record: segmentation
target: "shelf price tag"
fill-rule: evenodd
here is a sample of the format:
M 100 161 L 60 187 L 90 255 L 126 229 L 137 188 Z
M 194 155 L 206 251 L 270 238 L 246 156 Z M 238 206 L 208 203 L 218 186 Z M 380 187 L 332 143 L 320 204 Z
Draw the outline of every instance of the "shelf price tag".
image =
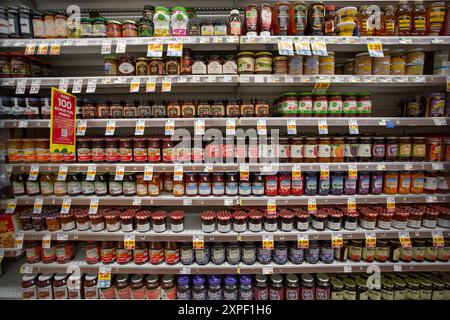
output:
M 168 43 L 167 54 L 167 56 L 174 57 L 181 57 L 182 55 L 183 48 L 183 44 L 181 43 Z
M 67 214 L 69 212 L 71 205 L 71 198 L 69 197 L 64 197 L 63 200 L 62 206 L 60 212 L 62 214 Z
M 392 196 L 388 196 L 387 199 L 387 211 L 390 212 L 395 212 L 395 198 Z
M 263 249 L 269 250 L 273 250 L 274 248 L 274 242 L 273 235 L 263 235 L 262 238 L 262 245 Z
M 9 199 L 7 202 L 5 213 L 8 214 L 13 214 L 15 210 L 17 204 L 17 200 L 15 199 Z
M 243 181 L 249 181 L 249 165 L 247 164 L 240 164 L 240 179 Z
M 297 180 L 295 181 L 302 180 L 302 175 L 301 168 L 299 164 L 293 164 L 292 169 L 292 180 Z
M 204 168 L 203 172 L 208 173 L 212 173 L 213 171 L 213 165 L 210 165 L 206 164 L 205 166 L 204 164 Z
M 201 235 L 193 235 L 193 249 L 198 249 L 203 250 L 204 248 L 204 236 L 200 234 Z
M 23 248 L 23 246 L 24 234 L 22 233 L 18 233 L 17 235 L 16 233 L 15 240 L 15 248 L 19 250 Z
M 191 206 L 192 204 L 192 199 L 190 198 L 186 198 L 184 199 L 183 200 L 183 206 Z
M 271 267 L 263 267 L 262 270 L 262 274 L 265 275 L 272 275 L 273 273 L 273 268 Z
M 59 55 L 60 53 L 61 46 L 58 44 L 52 44 L 50 48 L 50 55 Z
M 348 212 L 352 213 L 356 212 L 356 200 L 354 196 L 352 196 L 347 198 L 347 208 Z
M 352 266 L 350 265 L 345 265 L 343 268 L 344 273 L 352 273 Z
M 330 86 L 330 81 L 318 80 L 316 80 L 314 87 L 314 92 L 326 92 Z
M 69 237 L 68 234 L 69 233 L 64 232 L 61 232 L 57 233 L 57 239 L 55 240 L 60 241 L 67 241 Z
M 142 136 L 144 134 L 145 128 L 145 119 L 138 119 L 137 121 L 136 119 L 135 131 L 135 135 L 138 136 Z
M 116 121 L 112 119 L 109 119 L 107 122 L 105 133 L 105 136 L 113 136 L 114 134 L 116 125 Z
M 298 235 L 297 236 L 297 248 L 308 249 L 309 247 L 309 238 L 307 234 L 300 234 Z
M 124 239 L 124 245 L 125 249 L 132 250 L 136 249 L 135 248 L 135 235 L 133 234 L 125 234 Z
M 337 234 L 332 234 L 331 238 L 332 242 L 332 247 L 335 248 L 341 248 L 343 245 L 343 241 L 342 234 L 340 233 L 335 233 Z
M 432 165 L 432 170 L 440 171 L 444 170 L 444 168 L 443 163 L 439 162 L 433 162 Z
M 69 83 L 69 79 L 64 78 L 62 79 L 61 79 L 59 83 L 59 88 L 58 86 L 59 90 L 61 90 L 67 92 Z
M 151 181 L 153 176 L 153 166 L 151 165 L 145 165 L 144 172 L 144 181 Z
M 34 55 L 36 46 L 35 45 L 34 43 L 31 43 L 27 44 L 25 51 L 25 55 Z
M 367 43 L 367 46 L 369 54 L 372 57 L 384 57 L 383 49 L 382 44 L 381 42 L 369 42 L 371 43 Z
M 111 46 L 112 44 L 110 40 L 107 40 L 102 42 L 101 53 L 102 55 L 111 54 Z
M 349 125 L 349 130 L 350 134 L 358 135 L 359 134 L 359 130 L 358 123 L 356 119 L 350 119 L 348 123 Z
M 5 253 L 3 248 L 0 248 L 0 265 L 2 261 L 4 256 L 5 256 Z
M 316 199 L 315 197 L 309 197 L 308 200 L 308 212 L 311 214 L 313 214 L 317 212 L 317 208 Z
M 175 126 L 174 120 L 168 119 L 165 123 L 165 135 L 168 136 L 172 136 L 174 134 Z
M 327 165 L 321 165 L 320 168 L 320 180 L 328 180 L 329 178 L 329 166 Z
M 407 248 L 411 247 L 411 242 L 409 232 L 405 231 L 401 231 L 398 233 L 401 246 Z
M 224 199 L 224 206 L 232 206 L 234 203 L 233 199 Z
M 270 214 L 276 214 L 276 200 L 271 198 L 267 200 L 267 213 Z
M 97 197 L 92 197 L 90 200 L 90 204 L 88 214 L 91 215 L 95 215 L 97 212 L 99 205 L 99 198 Z
M 183 181 L 183 166 L 175 166 L 174 169 L 174 181 Z
M 30 169 L 29 178 L 28 176 L 28 181 L 36 181 L 39 173 L 39 165 L 31 165 Z
M 121 41 L 120 39 L 117 43 L 116 49 L 116 53 L 125 53 L 126 51 L 126 45 L 127 45 L 125 41 Z
M 47 55 L 48 51 L 48 45 L 44 43 L 40 44 L 39 44 L 37 52 L 37 55 Z
M 58 171 L 57 181 L 65 181 L 66 179 L 67 174 L 68 170 L 68 166 L 66 165 L 60 165 Z
M 288 119 L 287 122 L 287 131 L 288 135 L 296 135 L 297 133 L 297 127 L 295 119 Z
M 376 246 L 376 234 L 373 232 L 367 232 L 369 233 L 365 233 L 365 246 L 371 248 L 377 247 Z
M 72 89 L 72 93 L 81 93 L 82 90 L 83 80 L 82 78 L 78 78 L 74 80 L 73 88 Z
M 87 125 L 87 121 L 85 120 L 78 120 L 77 123 L 77 127 L 76 136 L 84 136 L 86 132 Z
M 312 41 L 311 44 L 312 53 L 313 55 L 324 56 L 328 56 L 327 47 L 325 42 L 323 41 Z
M 147 45 L 147 57 L 162 57 L 163 53 L 163 45 L 159 43 L 152 43 Z
M 92 79 L 88 79 L 87 87 L 86 89 L 86 93 L 94 93 L 96 91 L 97 79 L 98 78 L 90 78 Z
M 295 41 L 294 44 L 295 50 L 297 55 L 311 55 L 311 51 L 310 44 L 308 41 Z
M 205 131 L 205 123 L 204 119 L 197 119 L 195 122 L 194 134 L 197 135 L 204 135 Z
M 322 120 L 318 120 L 318 124 L 319 134 L 322 134 L 327 135 L 328 133 L 328 129 L 327 120 L 321 119 Z
M 442 231 L 432 231 L 433 245 L 435 247 L 443 247 L 444 245 L 444 239 Z
M 377 166 L 377 171 L 385 171 L 386 169 L 385 164 L 383 163 L 378 163 Z
M 140 78 L 133 78 L 131 82 L 130 83 L 130 93 L 135 93 L 139 92 L 140 84 Z
M 40 214 L 42 211 L 43 203 L 43 199 L 42 197 L 38 197 L 36 198 L 35 199 L 33 209 L 33 214 Z
M 123 179 L 124 173 L 124 169 L 125 171 L 124 165 L 118 165 L 116 166 L 115 177 L 115 181 L 122 181 Z
M 162 92 L 170 92 L 172 88 L 172 83 L 170 78 L 165 78 L 164 80 L 163 78 L 162 85 Z
M 357 166 L 355 165 L 348 165 L 348 173 L 349 179 L 356 180 L 357 178 L 358 173 L 357 172 Z
M 17 81 L 15 93 L 16 94 L 20 95 L 25 94 L 26 85 L 27 81 L 24 79 L 20 79 Z
M 50 249 L 51 247 L 51 234 L 48 232 L 47 232 L 43 235 L 42 242 L 42 248 L 45 249 Z
M 405 163 L 404 165 L 404 169 L 405 171 L 409 171 L 413 170 L 413 165 L 409 163 Z
M 428 203 L 436 203 L 437 201 L 437 197 L 435 196 L 427 196 L 425 200 L 427 204 Z
M 111 267 L 107 266 L 101 266 L 99 267 L 98 276 L 98 288 L 108 288 L 110 287 L 111 279 Z
M 236 119 L 227 119 L 226 122 L 226 135 L 235 135 L 236 127 Z
M 32 94 L 37 94 L 39 91 L 41 83 L 41 79 L 33 79 L 31 83 L 31 85 L 29 93 Z
M 443 126 L 447 125 L 447 122 L 445 118 L 434 118 L 433 120 L 433 124 L 436 126 Z
M 191 269 L 188 267 L 184 267 L 180 268 L 179 274 L 183 275 L 190 274 L 191 274 Z
M 258 135 L 267 135 L 266 119 L 257 119 L 257 131 Z
M 146 82 L 146 92 L 148 93 L 157 91 L 156 90 L 156 84 L 155 80 L 151 79 L 148 79 Z
M 95 164 L 93 165 L 89 165 L 87 170 L 86 181 L 93 181 L 95 180 L 96 172 L 96 166 Z
M 28 121 L 26 120 L 19 120 L 17 127 L 20 128 L 27 128 L 28 124 Z
M 141 206 L 142 202 L 142 199 L 140 198 L 134 198 L 132 204 L 132 206 Z
M 290 56 L 294 55 L 293 44 L 291 40 L 278 40 L 278 50 L 280 55 L 285 55 Z

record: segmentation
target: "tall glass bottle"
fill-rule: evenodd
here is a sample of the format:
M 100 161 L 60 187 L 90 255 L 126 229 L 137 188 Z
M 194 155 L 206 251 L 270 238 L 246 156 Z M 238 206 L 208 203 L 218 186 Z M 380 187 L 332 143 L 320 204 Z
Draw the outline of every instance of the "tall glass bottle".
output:
M 304 35 L 305 33 L 307 17 L 307 7 L 304 2 L 291 2 L 289 6 L 289 22 L 288 35 Z
M 275 35 L 279 35 L 284 36 L 288 34 L 289 16 L 289 4 L 286 2 L 279 2 L 275 4 L 273 12 L 273 34 Z
M 390 5 L 389 5 L 384 8 L 384 12 L 382 16 L 382 36 L 395 36 L 396 34 L 395 10 L 394 6 Z
M 361 6 L 359 9 L 358 18 L 358 22 L 359 36 L 371 36 L 373 35 L 375 30 L 374 30 L 373 26 L 369 23 L 369 17 L 368 6 Z
M 445 24 L 447 25 L 446 27 L 449 28 L 449 19 L 448 15 L 450 14 L 450 8 L 448 5 L 446 11 L 446 6 L 445 2 L 435 2 L 430 4 L 427 11 L 427 34 L 430 36 L 444 35 L 445 29 Z M 450 32 L 447 30 L 447 34 Z M 444 22 L 447 21 L 447 23 Z
M 412 20 L 411 15 L 411 8 L 407 0 L 401 0 L 400 2 L 399 0 L 399 5 L 396 10 L 396 15 L 397 35 L 400 36 L 409 36 L 411 31 Z
M 414 2 L 414 6 L 412 10 L 412 22 L 411 35 L 414 36 L 425 36 L 426 34 L 426 29 L 427 25 L 426 20 L 426 9 L 424 5 L 422 0 L 417 0 Z
M 324 34 L 325 11 L 325 7 L 324 6 L 323 1 L 318 1 L 310 4 L 308 8 L 307 30 L 308 35 L 317 36 L 323 36 Z

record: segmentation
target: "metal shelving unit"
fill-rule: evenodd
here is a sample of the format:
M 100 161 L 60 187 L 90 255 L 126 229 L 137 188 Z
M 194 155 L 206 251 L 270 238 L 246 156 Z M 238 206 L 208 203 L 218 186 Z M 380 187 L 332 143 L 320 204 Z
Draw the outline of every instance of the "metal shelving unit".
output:
M 216 197 L 212 196 L 182 197 L 178 197 L 168 194 L 163 194 L 157 197 L 144 197 L 110 196 L 98 197 L 99 201 L 99 206 L 138 206 L 143 205 L 166 206 L 231 206 L 235 205 L 248 206 L 266 206 L 269 200 L 274 200 L 278 206 L 289 205 L 307 205 L 309 199 L 315 198 L 317 205 L 347 204 L 348 200 L 354 197 L 357 204 L 386 204 L 388 198 L 392 197 L 397 204 L 426 203 L 448 203 L 450 200 L 450 194 L 438 194 L 434 195 L 420 194 L 416 195 L 412 194 L 404 195 L 361 195 L 349 196 L 345 195 L 337 196 L 330 195 L 326 196 L 282 196 L 240 197 L 236 196 L 232 197 L 224 196 Z M 60 196 L 42 196 L 44 205 L 53 205 L 58 206 L 62 205 L 64 197 Z M 89 206 L 92 198 L 91 196 L 76 196 L 71 198 L 71 205 L 82 205 Z M 17 205 L 33 205 L 36 197 L 28 196 L 16 196 Z M 5 209 L 7 201 L 3 200 L 1 206 Z
M 226 127 L 228 119 L 234 119 L 237 128 L 242 127 L 256 127 L 259 120 L 264 120 L 267 127 L 286 127 L 290 121 L 294 121 L 297 126 L 317 127 L 320 121 L 326 120 L 328 127 L 348 127 L 350 122 L 356 121 L 359 127 L 385 127 L 389 124 L 395 127 L 440 127 L 450 125 L 450 117 L 428 117 L 424 118 L 392 117 L 361 117 L 357 118 L 343 117 L 336 118 L 332 117 L 323 118 L 311 117 L 298 117 L 294 118 L 280 117 L 261 117 L 258 118 L 248 117 L 241 118 L 160 118 L 138 119 L 114 119 L 116 128 L 134 128 L 138 120 L 144 120 L 145 127 L 157 127 L 164 128 L 168 120 L 174 121 L 175 127 L 194 127 L 197 120 L 203 120 L 206 127 Z M 46 119 L 0 119 L 0 128 L 48 128 L 51 122 Z M 86 122 L 86 128 L 105 128 L 110 119 L 77 119 L 78 125 L 81 121 Z
M 240 170 L 240 164 L 236 163 L 220 163 L 216 164 L 204 163 L 181 163 L 179 164 L 163 163 L 154 164 L 142 163 L 68 163 L 66 164 L 7 164 L 6 166 L 14 173 L 29 173 L 32 166 L 38 166 L 40 172 L 49 172 L 58 173 L 60 166 L 67 166 L 68 172 L 87 172 L 90 166 L 95 166 L 97 172 L 114 172 L 117 166 L 123 166 L 126 172 L 144 172 L 147 166 L 151 166 L 154 172 L 173 172 L 176 167 L 182 167 L 184 172 L 236 172 Z M 418 170 L 435 171 L 450 170 L 450 162 L 369 162 L 355 163 L 351 162 L 340 163 L 272 163 L 268 164 L 262 163 L 249 163 L 249 172 L 290 171 L 295 167 L 299 167 L 301 171 L 320 171 L 323 165 L 328 166 L 330 171 L 346 171 L 355 167 L 358 171 L 362 170 L 367 171 L 398 171 L 403 170 L 407 171 Z

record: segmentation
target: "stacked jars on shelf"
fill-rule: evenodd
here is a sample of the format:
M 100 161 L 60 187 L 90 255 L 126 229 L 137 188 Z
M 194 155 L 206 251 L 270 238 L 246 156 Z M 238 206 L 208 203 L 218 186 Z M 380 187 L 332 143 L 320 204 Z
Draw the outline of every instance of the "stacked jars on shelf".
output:
M 450 300 L 450 281 L 447 274 L 422 273 L 394 274 L 387 273 L 382 276 L 380 286 L 368 286 L 368 275 L 355 273 L 350 275 L 345 274 L 319 273 L 315 274 L 303 273 L 305 274 L 270 275 L 257 275 L 253 277 L 249 275 L 180 275 L 176 276 L 170 275 L 131 275 L 125 274 L 113 275 L 110 287 L 100 288 L 97 282 L 96 274 L 69 275 L 63 274 L 33 274 L 22 276 L 22 295 L 24 300 L 37 299 L 41 300 L 56 299 L 85 299 L 152 300 L 195 300 L 199 301 L 210 300 Z M 80 282 L 80 288 L 74 288 L 67 283 Z
M 47 62 L 35 57 L 25 55 L 19 52 L 0 52 L 0 78 L 18 78 L 41 77 L 50 77 L 54 76 L 53 71 L 51 65 Z
M 34 196 L 42 195 L 47 196 L 92 196 L 160 196 L 163 192 L 171 193 L 175 196 L 256 196 L 323 195 L 377 195 L 384 194 L 388 195 L 403 194 L 445 194 L 449 192 L 449 175 L 443 172 L 428 171 L 424 172 L 396 171 L 378 172 L 360 171 L 356 177 L 346 172 L 333 172 L 326 177 L 317 172 L 301 172 L 300 177 L 292 178 L 291 172 L 281 172 L 277 174 L 252 174 L 250 178 L 245 178 L 237 173 L 184 173 L 181 180 L 175 179 L 173 173 L 153 174 L 150 180 L 144 180 L 144 174 L 126 173 L 120 181 L 114 172 L 107 174 L 97 173 L 94 180 L 86 180 L 86 174 L 69 173 L 64 180 L 58 182 L 56 174 L 41 172 L 38 180 L 30 181 L 29 176 L 25 174 L 13 174 L 11 178 L 14 196 L 19 196 L 23 195 Z
M 245 138 L 228 139 L 222 144 L 213 143 L 196 139 L 182 141 L 176 138 L 155 136 L 145 137 L 81 137 L 77 139 L 76 154 L 49 151 L 49 139 L 9 139 L 7 143 L 7 162 L 12 163 L 121 163 L 201 163 L 224 162 L 231 163 L 256 162 L 265 163 L 269 159 L 277 158 L 279 163 L 302 163 L 377 162 L 410 161 L 415 162 L 428 161 L 432 162 L 449 161 L 450 157 L 450 140 L 448 136 L 441 136 L 435 135 L 410 137 L 406 136 L 388 136 L 390 137 L 361 135 L 362 136 L 329 136 L 325 137 L 301 136 L 281 136 L 276 144 L 269 140 L 262 142 L 255 138 L 243 139 Z
M 358 226 L 366 230 L 403 230 L 407 228 L 417 229 L 424 228 L 433 229 L 438 227 L 450 228 L 450 212 L 448 207 L 435 205 L 399 206 L 392 212 L 381 206 L 359 206 L 354 212 L 342 207 L 321 207 L 313 213 L 301 207 L 293 208 L 284 208 L 274 213 L 269 212 L 265 209 L 240 207 L 233 210 L 224 210 L 217 212 L 209 210 L 203 212 L 196 220 L 201 220 L 201 228 L 204 233 L 255 232 L 262 232 L 321 231 L 357 230 Z M 170 232 L 177 233 L 185 230 L 185 215 L 183 211 L 177 210 L 170 213 L 161 210 L 151 212 L 145 209 L 99 209 L 96 213 L 89 214 L 89 208 L 73 208 L 67 213 L 61 213 L 47 206 L 40 214 L 33 214 L 31 209 L 25 209 L 20 212 L 19 217 L 23 230 L 44 231 L 88 231 L 129 232 L 136 231 L 142 233 L 152 232 L 157 233 Z

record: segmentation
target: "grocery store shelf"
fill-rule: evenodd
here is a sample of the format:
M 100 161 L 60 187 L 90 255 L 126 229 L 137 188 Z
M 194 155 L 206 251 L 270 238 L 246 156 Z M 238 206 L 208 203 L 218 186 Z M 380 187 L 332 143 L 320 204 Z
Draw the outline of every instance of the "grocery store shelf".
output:
M 114 77 L 110 76 L 70 77 L 30 78 L 7 78 L 2 80 L 2 86 L 12 88 L 19 84 L 27 86 L 31 86 L 33 80 L 40 80 L 40 89 L 54 87 L 58 87 L 62 81 L 68 81 L 69 92 L 72 92 L 72 87 L 75 80 L 82 81 L 85 89 L 89 81 L 97 81 L 96 89 L 101 89 L 114 90 L 114 92 L 121 88 L 123 92 L 129 92 L 131 82 L 139 80 L 140 84 L 141 92 L 145 92 L 145 88 L 147 80 L 160 84 L 164 81 L 170 81 L 172 85 L 181 86 L 198 86 L 202 87 L 207 86 L 237 86 L 238 83 L 245 88 L 251 87 L 256 85 L 270 87 L 288 87 L 293 85 L 306 87 L 311 86 L 318 82 L 328 82 L 334 86 L 341 87 L 349 86 L 353 87 L 357 86 L 367 87 L 368 83 L 372 87 L 377 87 L 395 90 L 397 88 L 403 87 L 411 90 L 414 87 L 428 87 L 445 86 L 447 77 L 434 75 L 414 76 L 354 76 L 346 75 L 324 76 L 302 76 L 280 75 L 182 75 L 176 76 L 124 76 Z
M 0 246 L 0 251 L 3 255 L 4 258 L 17 258 L 23 255 L 24 251 L 22 250 L 17 249 L 13 248 L 1 248 Z
M 350 122 L 356 122 L 359 127 L 367 126 L 384 127 L 415 127 L 420 126 L 424 127 L 437 126 L 445 126 L 450 125 L 450 117 L 425 117 L 421 118 L 415 117 L 360 117 L 356 118 L 344 117 L 329 117 L 325 118 L 311 117 L 261 117 L 257 118 L 251 117 L 244 117 L 240 118 L 160 118 L 138 119 L 133 118 L 125 119 L 113 119 L 117 128 L 134 128 L 138 120 L 144 120 L 145 127 L 150 128 L 159 127 L 164 128 L 168 120 L 173 121 L 175 128 L 182 127 L 194 127 L 197 120 L 201 119 L 205 122 L 205 127 L 226 127 L 228 119 L 234 119 L 236 127 L 256 127 L 258 120 L 264 120 L 267 127 L 286 127 L 288 122 L 295 121 L 296 126 L 318 126 L 319 121 L 326 121 L 328 127 L 348 127 Z M 49 119 L 0 119 L 0 128 L 48 128 L 50 124 Z M 78 123 L 86 121 L 86 128 L 106 128 L 107 123 L 112 119 L 78 119 Z
M 185 222 L 186 226 L 184 231 L 179 233 L 168 231 L 162 233 L 148 232 L 143 233 L 137 232 L 126 232 L 120 231 L 112 232 L 102 231 L 98 232 L 90 231 L 81 231 L 73 230 L 65 232 L 61 231 L 50 232 L 42 231 L 37 232 L 32 230 L 18 232 L 24 235 L 24 240 L 42 240 L 45 235 L 50 234 L 52 240 L 65 239 L 76 241 L 124 241 L 126 235 L 134 235 L 136 241 L 160 241 L 193 242 L 193 236 L 203 236 L 204 242 L 213 242 L 262 241 L 263 237 L 269 235 L 273 237 L 274 241 L 297 241 L 300 235 L 306 235 L 312 240 L 331 240 L 333 235 L 340 234 L 343 239 L 365 239 L 368 233 L 375 234 L 377 239 L 395 239 L 399 237 L 399 232 L 408 232 L 411 238 L 431 238 L 433 232 L 442 232 L 444 238 L 450 237 L 450 230 L 444 228 L 426 229 L 409 229 L 399 230 L 395 229 L 385 230 L 380 229 L 370 230 L 359 228 L 356 230 L 348 230 L 330 231 L 332 230 L 319 231 L 312 229 L 305 231 L 297 231 L 285 232 L 281 231 L 271 232 L 251 232 L 249 231 L 241 233 L 232 232 L 224 233 L 215 232 L 211 233 L 204 233 L 201 229 L 199 218 L 192 215 L 187 215 L 185 219 L 191 222 Z
M 142 205 L 169 206 L 230 206 L 234 205 L 249 206 L 266 206 L 269 200 L 275 200 L 277 206 L 290 205 L 308 205 L 308 199 L 314 199 L 318 205 L 347 204 L 348 199 L 354 197 L 357 204 L 385 204 L 390 196 L 399 204 L 422 203 L 448 203 L 450 200 L 450 194 L 443 194 L 429 195 L 425 194 L 391 195 L 361 195 L 349 196 L 345 195 L 337 196 L 330 195 L 326 196 L 264 196 L 256 197 L 252 196 L 242 197 L 229 197 L 225 196 L 217 197 L 214 196 L 178 197 L 168 194 L 162 194 L 157 197 L 144 197 L 110 196 L 98 197 L 99 201 L 99 206 L 138 206 Z M 43 204 L 61 206 L 64 198 L 61 196 L 43 196 Z M 71 205 L 89 205 L 93 197 L 87 196 L 75 196 L 71 198 Z M 32 196 L 16 196 L 17 205 L 33 205 L 36 197 Z M 6 208 L 7 200 L 1 201 L 1 208 Z
M 21 266 L 24 262 L 24 259 L 20 259 L 16 260 L 7 261 L 3 260 L 1 264 L 2 271 L 2 275 L 0 277 L 0 300 L 11 299 L 22 299 L 22 289 L 20 285 L 21 283 L 22 276 L 19 271 Z
M 240 274 L 273 274 L 302 273 L 316 273 L 321 272 L 326 273 L 330 272 L 337 273 L 348 273 L 367 272 L 367 270 L 370 266 L 374 267 L 375 266 L 379 267 L 381 272 L 396 272 L 425 271 L 429 272 L 434 271 L 441 271 L 446 272 L 450 271 L 450 264 L 445 262 L 411 262 L 407 263 L 401 262 L 394 263 L 390 262 L 381 263 L 355 262 L 335 262 L 331 264 L 327 264 L 319 262 L 316 264 L 307 264 L 305 263 L 298 265 L 289 262 L 284 265 L 272 264 L 263 265 L 258 263 L 251 265 L 240 265 Z
M 175 167 L 182 167 L 184 172 L 238 172 L 240 169 L 240 164 L 234 163 L 225 163 L 213 164 L 206 163 L 202 164 L 188 163 L 162 163 L 158 164 L 138 163 L 68 163 L 66 164 L 7 164 L 6 166 L 12 169 L 12 173 L 29 173 L 32 166 L 38 166 L 40 172 L 51 172 L 58 173 L 60 165 L 67 166 L 69 172 L 79 172 L 83 173 L 87 172 L 90 166 L 95 166 L 97 172 L 114 172 L 117 166 L 123 166 L 125 171 L 130 173 L 137 172 L 141 173 L 145 172 L 146 167 L 152 167 L 154 172 L 174 172 Z M 266 172 L 287 171 L 291 172 L 294 167 L 298 167 L 301 171 L 320 171 L 322 166 L 327 165 L 330 171 L 346 171 L 354 167 L 359 171 L 400 171 L 404 170 L 408 171 L 415 170 L 437 171 L 450 169 L 450 162 L 360 162 L 356 163 L 352 162 L 335 162 L 331 163 L 249 163 L 249 172 Z

